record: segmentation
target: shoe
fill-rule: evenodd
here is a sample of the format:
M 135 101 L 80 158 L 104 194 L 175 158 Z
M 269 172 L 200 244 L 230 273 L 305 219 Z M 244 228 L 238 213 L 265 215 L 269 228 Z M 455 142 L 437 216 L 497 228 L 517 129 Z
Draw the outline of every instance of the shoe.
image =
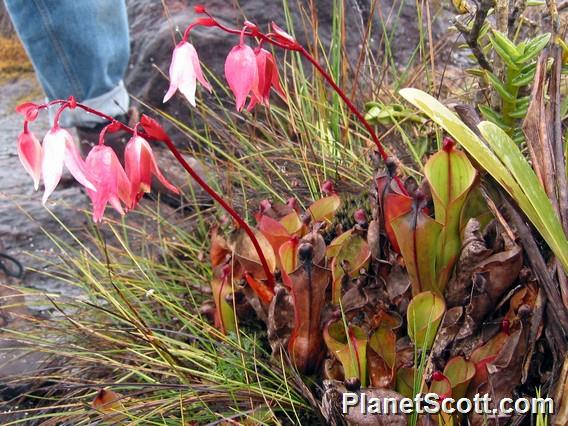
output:
M 99 135 L 102 130 L 110 122 L 106 122 L 98 124 L 94 127 L 78 127 L 76 128 L 81 155 L 85 157 L 94 146 L 98 144 L 99 139 Z M 122 163 L 124 159 L 124 148 L 131 136 L 131 134 L 123 130 L 112 133 L 107 133 L 105 136 L 105 144 L 113 149 Z M 139 110 L 135 107 L 130 107 L 127 113 L 114 118 L 130 127 L 134 127 L 138 123 L 140 115 Z

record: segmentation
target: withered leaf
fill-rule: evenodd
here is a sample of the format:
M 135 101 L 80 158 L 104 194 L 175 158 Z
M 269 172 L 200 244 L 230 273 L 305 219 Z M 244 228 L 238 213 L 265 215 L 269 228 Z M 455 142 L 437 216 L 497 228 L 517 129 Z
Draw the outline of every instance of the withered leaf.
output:
M 123 395 L 120 394 L 109 389 L 100 389 L 92 403 L 92 407 L 96 410 L 106 414 L 109 413 L 124 411 L 124 407 L 121 401 L 123 399 Z
M 349 408 L 348 414 L 342 414 L 342 403 L 343 393 L 347 392 L 345 385 L 340 382 L 332 380 L 325 380 L 323 384 L 325 389 L 322 401 L 322 408 L 323 414 L 329 424 L 344 424 L 346 421 L 349 425 L 358 426 L 407 426 L 407 420 L 406 415 L 402 414 L 362 414 L 361 406 L 357 405 Z M 364 392 L 368 401 L 371 398 L 376 398 L 380 401 L 386 398 L 391 398 L 395 400 L 400 400 L 403 396 L 394 391 L 385 389 L 365 388 L 358 393 Z
M 467 223 L 464 232 L 461 254 L 456 268 L 456 272 L 446 286 L 445 295 L 446 302 L 449 307 L 460 306 L 465 302 L 471 287 L 471 276 L 478 266 L 479 262 L 491 255 L 492 251 L 486 247 L 485 242 L 480 231 L 480 222 L 476 219 L 472 218 Z
M 294 307 L 291 296 L 285 288 L 281 285 L 277 284 L 275 288 L 275 294 L 269 306 L 267 326 L 268 330 L 268 338 L 272 351 L 272 355 L 277 355 L 281 348 L 286 348 L 294 326 Z
M 321 323 L 321 315 L 325 302 L 326 292 L 331 276 L 330 271 L 314 263 L 309 265 L 303 265 L 290 275 L 292 293 L 294 308 L 294 329 L 288 345 L 290 355 L 295 365 L 301 372 L 308 373 L 315 371 L 321 362 L 324 353 Z
M 215 267 L 226 261 L 227 257 L 230 253 L 226 240 L 218 234 L 218 227 L 214 227 L 211 233 L 211 245 L 210 254 L 211 266 Z
M 372 220 L 369 224 L 367 232 L 367 242 L 372 255 L 374 259 L 379 259 L 381 256 L 381 246 L 380 248 L 381 241 L 380 228 L 380 224 L 379 220 Z
M 235 257 L 245 270 L 254 276 L 257 280 L 263 280 L 267 278 L 258 255 L 251 240 L 244 230 L 240 229 L 232 233 L 229 243 L 229 247 L 233 250 Z M 274 251 L 270 243 L 262 233 L 253 229 L 254 233 L 268 264 L 269 270 L 273 273 L 276 267 L 276 259 Z
M 479 324 L 493 309 L 498 303 L 503 294 L 511 287 L 516 280 L 522 267 L 522 253 L 520 247 L 505 237 L 505 250 L 490 256 L 477 264 L 472 276 L 474 284 L 470 301 L 466 309 L 466 314 L 474 324 Z

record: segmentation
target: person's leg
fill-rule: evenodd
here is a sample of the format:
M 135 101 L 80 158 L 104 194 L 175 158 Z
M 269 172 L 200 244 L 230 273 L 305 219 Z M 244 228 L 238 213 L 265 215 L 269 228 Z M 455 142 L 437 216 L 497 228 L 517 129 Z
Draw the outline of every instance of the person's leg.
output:
M 124 0 L 4 0 L 17 32 L 29 54 L 39 80 L 46 94 L 49 99 L 65 99 L 72 95 L 79 101 L 84 103 L 111 116 L 118 116 L 125 113 L 129 106 L 129 97 L 122 80 L 127 67 L 130 53 L 127 16 Z M 62 126 L 69 127 L 75 126 L 90 127 L 100 123 L 100 118 L 78 110 L 66 111 L 61 120 Z

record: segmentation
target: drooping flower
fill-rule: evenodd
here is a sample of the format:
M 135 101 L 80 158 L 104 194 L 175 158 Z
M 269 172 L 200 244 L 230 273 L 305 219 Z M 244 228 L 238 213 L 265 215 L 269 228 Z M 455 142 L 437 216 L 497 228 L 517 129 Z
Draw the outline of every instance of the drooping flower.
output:
M 128 206 L 130 199 L 130 182 L 114 150 L 110 147 L 103 145 L 96 145 L 89 153 L 86 159 L 86 163 L 92 174 L 95 183 L 96 191 L 88 189 L 87 192 L 93 204 L 93 219 L 96 223 L 101 221 L 107 204 L 108 203 L 123 216 L 125 214 L 121 202 Z
M 42 201 L 44 205 L 48 198 L 55 189 L 61 178 L 64 164 L 77 181 L 88 189 L 96 191 L 90 171 L 81 157 L 78 148 L 75 144 L 70 133 L 65 129 L 58 127 L 54 127 L 48 131 L 43 140 L 41 166 L 41 172 L 45 189 Z
M 242 109 L 250 92 L 255 90 L 255 96 L 260 99 L 262 96 L 258 91 L 258 68 L 255 54 L 252 48 L 241 41 L 241 43 L 233 48 L 228 55 L 225 64 L 225 75 L 230 88 L 236 99 L 236 105 L 238 112 Z
M 138 135 L 134 135 L 127 144 L 125 150 L 125 167 L 127 175 L 131 185 L 129 208 L 133 208 L 144 194 L 150 192 L 151 188 L 151 180 L 153 175 L 168 189 L 178 195 L 179 190 L 165 178 L 159 169 L 153 152 L 149 144 L 145 139 Z
M 195 101 L 196 81 L 198 79 L 202 86 L 211 92 L 211 86 L 208 81 L 204 77 L 196 50 L 190 43 L 182 40 L 175 48 L 173 52 L 172 61 L 169 69 L 170 85 L 168 90 L 164 97 L 163 102 L 167 102 L 174 94 L 178 90 L 185 96 L 192 106 L 196 105 Z
M 41 167 L 42 149 L 40 143 L 33 133 L 27 129 L 25 125 L 24 131 L 19 135 L 18 142 L 18 152 L 19 158 L 24 168 L 31 176 L 33 178 L 35 190 L 38 190 L 41 173 Z
M 257 103 L 264 103 L 268 108 L 270 89 L 273 87 L 276 92 L 283 98 L 285 98 L 285 94 L 280 84 L 277 65 L 272 54 L 268 51 L 262 48 L 259 48 L 254 51 L 256 60 L 258 76 L 257 83 L 257 90 L 252 92 L 251 98 L 247 110 L 251 111 Z

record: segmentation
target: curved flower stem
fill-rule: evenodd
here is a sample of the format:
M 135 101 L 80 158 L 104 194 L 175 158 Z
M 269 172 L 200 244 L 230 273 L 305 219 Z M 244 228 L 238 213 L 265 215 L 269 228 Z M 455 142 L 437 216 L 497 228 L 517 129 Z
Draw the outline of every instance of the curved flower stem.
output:
M 238 213 L 212 188 L 200 177 L 186 161 L 175 146 L 169 136 L 165 135 L 166 137 L 164 141 L 181 166 L 186 170 L 197 183 L 202 188 L 229 213 L 232 217 L 246 233 L 249 237 L 258 255 L 265 274 L 267 283 L 270 288 L 274 288 L 275 284 L 274 276 L 270 270 L 266 258 L 254 233 L 250 227 Z M 132 128 L 120 122 L 108 115 L 80 103 L 75 103 L 77 107 L 107 120 L 117 125 L 124 130 L 132 134 L 137 132 L 136 128 Z M 49 105 L 60 104 L 62 105 L 61 109 L 69 106 L 69 101 L 57 100 L 49 103 Z M 44 109 L 48 104 L 44 104 L 39 107 Z M 142 133 L 141 136 L 153 139 Z M 24 126 L 27 126 L 27 122 L 25 122 Z
M 370 123 L 366 120 L 361 112 L 357 108 L 341 88 L 337 84 L 330 75 L 303 46 L 300 46 L 298 52 L 310 62 L 340 97 L 350 110 L 357 118 L 369 133 L 379 152 L 383 161 L 387 160 L 388 156 L 373 128 Z M 400 189 L 404 194 L 408 194 L 406 189 L 399 176 L 395 175 L 394 179 Z
M 312 64 L 319 73 L 339 96 L 368 132 L 376 146 L 383 161 L 386 161 L 389 156 L 382 145 L 372 126 L 364 117 L 342 89 L 338 85 L 333 78 L 316 60 L 305 48 L 296 41 L 289 43 L 284 43 L 274 40 L 271 33 L 265 34 L 259 31 L 256 27 L 240 30 L 227 27 L 219 22 L 205 10 L 203 11 L 210 19 L 207 26 L 215 26 L 225 32 L 241 36 L 241 44 L 242 42 L 242 37 L 246 36 L 259 39 L 260 43 L 266 42 L 286 50 L 298 52 Z M 394 175 L 394 179 L 403 194 L 408 194 L 406 189 L 399 176 Z M 188 26 L 184 34 L 184 38 L 193 27 L 200 25 L 198 21 Z
M 181 165 L 202 188 L 229 213 L 232 217 L 246 233 L 249 237 L 258 255 L 266 277 L 267 283 L 270 288 L 274 288 L 275 284 L 274 277 L 268 265 L 266 258 L 263 253 L 259 243 L 251 228 L 237 212 L 213 189 L 200 177 L 186 161 L 177 149 L 169 137 L 165 141 L 166 145 Z
M 274 277 L 268 265 L 266 258 L 254 233 L 250 227 L 238 213 L 212 188 L 199 176 L 187 162 L 176 148 L 171 139 L 167 137 L 164 142 L 180 164 L 196 182 L 203 189 L 229 213 L 231 216 L 248 235 L 258 255 L 266 277 L 267 283 L 270 288 L 274 288 L 275 284 Z M 106 119 L 112 122 L 117 123 L 125 130 L 133 134 L 137 131 L 133 129 L 126 125 L 105 114 L 90 108 L 82 104 L 77 103 L 77 107 Z
M 350 110 L 363 125 L 371 136 L 384 162 L 388 157 L 388 156 L 372 127 L 362 114 L 351 101 L 341 88 L 337 85 L 333 79 L 304 47 L 301 47 L 298 52 L 309 61 L 324 78 L 328 83 L 341 98 Z
M 59 128 L 59 125 L 60 117 L 62 113 L 65 109 L 69 107 L 69 103 L 63 103 L 59 108 L 56 113 L 54 118 L 53 127 L 54 128 Z

